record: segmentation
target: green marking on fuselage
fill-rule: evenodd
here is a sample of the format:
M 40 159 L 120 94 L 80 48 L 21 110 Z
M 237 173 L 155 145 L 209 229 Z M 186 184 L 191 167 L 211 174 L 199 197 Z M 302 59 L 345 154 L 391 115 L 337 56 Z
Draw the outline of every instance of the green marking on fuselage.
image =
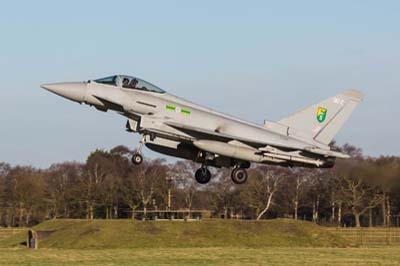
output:
M 190 111 L 185 109 L 181 109 L 181 113 L 183 114 L 190 115 L 191 112 Z
M 167 110 L 171 110 L 175 111 L 176 109 L 176 107 L 172 105 L 167 104 L 165 107 Z
M 192 112 L 186 109 L 180 109 L 180 108 L 170 104 L 166 104 L 165 107 L 168 111 L 169 110 L 177 112 L 180 112 L 181 114 L 190 115 L 191 113 Z

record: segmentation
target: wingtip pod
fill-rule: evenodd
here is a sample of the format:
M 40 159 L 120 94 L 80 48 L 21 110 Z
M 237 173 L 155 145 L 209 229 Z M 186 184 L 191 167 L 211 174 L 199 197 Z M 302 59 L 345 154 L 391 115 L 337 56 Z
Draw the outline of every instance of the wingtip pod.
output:
M 362 101 L 364 96 L 364 95 L 361 91 L 353 89 L 349 89 L 344 91 L 343 90 L 342 94 L 348 97 L 350 97 L 358 101 Z

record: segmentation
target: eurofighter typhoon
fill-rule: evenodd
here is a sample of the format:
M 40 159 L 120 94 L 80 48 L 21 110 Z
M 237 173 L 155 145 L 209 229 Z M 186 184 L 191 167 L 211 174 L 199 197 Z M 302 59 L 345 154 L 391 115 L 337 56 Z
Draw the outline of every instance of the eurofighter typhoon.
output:
M 265 121 L 263 125 L 251 123 L 196 104 L 168 93 L 156 86 L 139 78 L 122 75 L 117 75 L 85 82 L 73 82 L 42 84 L 42 88 L 73 101 L 90 105 L 101 111 L 113 110 L 126 117 L 127 121 L 126 127 L 128 131 L 144 135 L 135 153 L 132 157 L 132 164 L 140 164 L 143 160 L 141 153 L 143 145 L 154 151 L 168 155 L 191 160 L 202 165 L 195 173 L 195 178 L 198 183 L 205 184 L 211 180 L 211 174 L 208 167 L 223 167 L 232 168 L 231 176 L 233 183 L 240 184 L 245 182 L 248 176 L 246 171 L 252 163 L 258 163 L 278 165 L 288 167 L 304 167 L 327 168 L 333 167 L 336 158 L 349 158 L 349 156 L 333 149 L 329 145 L 339 130 L 362 99 L 362 93 L 355 90 L 346 90 L 333 97 L 288 116 L 277 122 Z

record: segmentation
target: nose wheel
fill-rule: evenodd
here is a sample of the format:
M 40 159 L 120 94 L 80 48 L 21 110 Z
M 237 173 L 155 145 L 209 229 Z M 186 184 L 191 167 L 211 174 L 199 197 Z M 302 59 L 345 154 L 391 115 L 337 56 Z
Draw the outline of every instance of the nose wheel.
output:
M 231 177 L 232 181 L 236 184 L 242 184 L 246 182 L 248 177 L 248 173 L 247 173 L 246 169 L 240 168 L 235 168 L 232 170 Z
M 143 156 L 140 154 L 142 153 L 141 151 L 143 146 L 145 142 L 145 137 L 144 135 L 141 141 L 140 141 L 138 149 L 137 147 L 137 152 L 133 154 L 131 158 L 131 162 L 136 165 L 140 165 L 143 161 Z
M 195 178 L 198 183 L 202 184 L 206 184 L 210 181 L 211 177 L 211 173 L 210 172 L 207 168 L 207 167 L 204 166 L 200 168 L 195 172 Z
M 132 163 L 136 165 L 140 165 L 143 161 L 143 158 L 141 154 L 137 153 L 133 155 L 131 159 Z

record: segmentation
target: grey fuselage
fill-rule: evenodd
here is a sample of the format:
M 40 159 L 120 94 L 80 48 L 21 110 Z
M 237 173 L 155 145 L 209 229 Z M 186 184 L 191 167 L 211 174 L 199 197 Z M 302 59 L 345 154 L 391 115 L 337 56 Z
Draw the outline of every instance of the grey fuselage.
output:
M 144 141 L 149 148 L 168 155 L 189 159 L 203 163 L 209 161 L 209 165 L 229 167 L 244 162 L 249 163 L 253 161 L 261 163 L 271 163 L 284 165 L 294 156 L 306 156 L 316 160 L 324 162 L 325 157 L 307 153 L 307 149 L 320 149 L 329 150 L 329 146 L 321 144 L 310 138 L 305 138 L 300 135 L 290 134 L 285 131 L 270 129 L 266 126 L 248 122 L 193 103 L 162 91 L 158 92 L 126 88 L 117 84 L 110 85 L 93 81 L 74 83 L 61 83 L 45 84 L 41 86 L 54 93 L 74 101 L 91 105 L 102 111 L 113 110 L 128 118 L 127 129 L 145 135 Z M 265 161 L 258 153 L 258 149 L 275 147 L 285 153 L 283 157 L 269 157 Z M 226 150 L 223 145 L 227 145 L 232 142 L 239 150 L 226 154 L 221 150 Z M 206 152 L 201 154 L 203 145 L 207 145 L 205 151 L 214 151 L 217 158 L 213 157 L 208 161 Z M 193 146 L 197 140 L 213 140 L 216 143 L 199 143 Z M 239 151 L 249 152 L 249 156 L 241 156 Z M 301 158 L 298 164 L 303 165 Z M 225 146 L 229 149 L 233 145 Z
M 212 132 L 221 133 L 241 139 L 245 139 L 250 142 L 259 143 L 287 148 L 300 149 L 306 147 L 322 145 L 311 140 L 308 142 L 274 132 L 268 130 L 261 125 L 248 122 L 201 106 L 167 93 L 159 93 L 135 90 L 90 82 L 87 85 L 87 92 L 83 102 L 97 106 L 108 107 L 94 96 L 108 100 L 113 103 L 119 103 L 122 107 L 124 112 L 120 112 L 127 117 L 131 117 L 140 116 L 141 119 L 151 121 L 151 128 L 141 128 L 150 132 L 153 128 L 156 134 L 162 133 L 176 137 L 182 137 L 182 139 L 191 139 L 190 135 L 185 134 L 165 124 L 164 122 L 185 125 L 191 128 L 197 128 Z M 168 106 L 173 106 L 176 110 L 169 109 Z M 189 113 L 182 112 L 182 110 L 189 111 Z

